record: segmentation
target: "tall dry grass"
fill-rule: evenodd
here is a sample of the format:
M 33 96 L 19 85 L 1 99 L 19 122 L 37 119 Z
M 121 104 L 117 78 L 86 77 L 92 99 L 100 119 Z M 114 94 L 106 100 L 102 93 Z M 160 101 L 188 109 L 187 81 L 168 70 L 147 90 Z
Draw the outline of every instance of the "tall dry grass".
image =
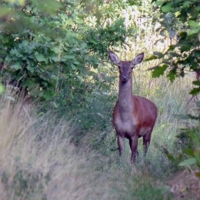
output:
M 34 114 L 34 109 L 28 109 L 20 104 L 13 105 L 8 102 L 0 100 L 0 174 L 1 178 L 0 185 L 0 195 L 2 200 L 26 199 L 73 199 L 117 199 L 109 192 L 110 188 L 108 183 L 104 180 L 108 176 L 102 176 L 101 173 L 95 172 L 92 166 L 88 164 L 87 157 L 83 154 L 78 153 L 74 145 L 70 143 L 70 139 L 69 134 L 74 131 L 64 119 L 56 120 L 52 115 L 40 117 Z

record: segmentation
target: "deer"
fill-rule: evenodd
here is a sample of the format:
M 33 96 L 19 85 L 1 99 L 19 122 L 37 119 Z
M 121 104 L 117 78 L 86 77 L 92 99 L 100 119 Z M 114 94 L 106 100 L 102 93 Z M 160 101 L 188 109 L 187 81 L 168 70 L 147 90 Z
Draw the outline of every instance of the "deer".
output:
M 142 62 L 144 57 L 144 53 L 137 55 L 133 60 L 129 61 L 121 61 L 118 57 L 112 50 L 108 52 L 110 60 L 113 64 L 118 66 L 119 70 L 119 86 L 118 99 L 115 104 L 113 111 L 112 122 L 116 132 L 119 154 L 121 156 L 123 152 L 124 148 L 124 138 L 128 139 L 131 151 L 131 163 L 134 163 L 136 159 L 138 153 L 137 149 L 138 143 L 138 138 L 143 137 L 144 156 L 146 156 L 151 139 L 151 134 L 153 130 L 156 121 L 157 115 L 157 108 L 155 104 L 151 101 L 144 97 L 138 96 L 132 94 L 132 71 L 134 67 Z

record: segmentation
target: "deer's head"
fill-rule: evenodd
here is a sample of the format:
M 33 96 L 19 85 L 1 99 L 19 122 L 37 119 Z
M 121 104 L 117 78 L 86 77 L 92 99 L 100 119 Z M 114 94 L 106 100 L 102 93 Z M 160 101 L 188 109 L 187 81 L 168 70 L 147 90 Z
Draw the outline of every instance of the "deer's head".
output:
M 123 61 L 119 60 L 118 56 L 113 52 L 111 51 L 109 51 L 109 57 L 112 63 L 118 66 L 120 75 L 120 81 L 123 83 L 125 83 L 131 78 L 132 74 L 132 70 L 136 65 L 141 63 L 144 57 L 144 53 L 142 53 L 136 56 L 133 60 L 129 61 Z

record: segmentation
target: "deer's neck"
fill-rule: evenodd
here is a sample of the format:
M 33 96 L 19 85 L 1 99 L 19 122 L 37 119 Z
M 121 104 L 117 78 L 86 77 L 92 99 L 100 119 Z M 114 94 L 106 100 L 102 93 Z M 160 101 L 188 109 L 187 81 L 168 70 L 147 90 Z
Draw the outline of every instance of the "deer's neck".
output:
M 120 80 L 119 87 L 119 91 L 118 100 L 119 110 L 122 120 L 124 119 L 125 120 L 130 117 L 129 114 L 131 115 L 132 111 L 134 104 L 133 106 L 132 95 L 132 79 L 129 80 L 125 83 L 121 83 L 121 81 Z

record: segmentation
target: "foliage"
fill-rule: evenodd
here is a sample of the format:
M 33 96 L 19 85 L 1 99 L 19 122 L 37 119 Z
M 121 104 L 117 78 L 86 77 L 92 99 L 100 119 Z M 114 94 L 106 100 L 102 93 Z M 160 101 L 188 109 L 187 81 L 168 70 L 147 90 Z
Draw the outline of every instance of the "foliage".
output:
M 106 135 L 110 125 L 110 119 L 113 97 L 109 92 L 111 86 L 114 80 L 109 67 L 105 66 L 105 59 L 107 56 L 107 50 L 112 46 L 122 45 L 125 41 L 126 37 L 132 33 L 132 29 L 129 30 L 125 25 L 123 17 L 116 17 L 120 11 L 119 7 L 108 4 L 101 4 L 101 2 L 92 2 L 82 1 L 58 2 L 54 5 L 52 0 L 49 7 L 45 5 L 45 1 L 26 1 L 16 4 L 14 0 L 13 2 L 1 2 L 2 7 L 9 12 L 2 12 L 1 15 L 5 21 L 1 21 L 0 52 L 1 78 L 4 84 L 11 84 L 17 87 L 33 99 L 44 103 L 41 107 L 41 112 L 52 108 L 63 114 L 67 113 L 68 119 L 76 121 L 82 129 L 86 130 L 93 129 L 106 130 Z M 80 139 L 84 136 L 83 131 L 73 136 Z M 105 12 L 107 18 L 100 13 Z M 115 15 L 111 14 L 115 9 Z M 103 102 L 109 102 L 106 104 L 102 105 Z
M 83 90 L 86 94 L 91 92 L 95 86 L 99 89 L 100 86 L 106 88 L 110 83 L 100 84 L 95 80 L 98 76 L 99 72 L 97 68 L 103 64 L 103 60 L 107 55 L 107 51 L 110 46 L 114 46 L 124 42 L 128 32 L 124 25 L 124 21 L 122 18 L 112 19 L 112 23 L 102 27 L 103 19 L 97 24 L 91 20 L 93 13 L 94 6 L 88 11 L 89 4 L 83 4 L 79 1 L 68 3 L 59 3 L 54 12 L 49 13 L 45 9 L 53 10 L 48 7 L 43 8 L 45 4 L 38 1 L 31 1 L 28 3 L 24 3 L 23 8 L 19 12 L 20 5 L 1 3 L 8 10 L 12 8 L 13 12 L 1 14 L 6 17 L 7 22 L 1 24 L 4 24 L 0 38 L 0 58 L 2 73 L 2 78 L 5 82 L 9 78 L 11 83 L 22 88 L 34 98 L 38 98 L 42 100 L 49 101 L 56 108 L 62 106 L 68 105 L 73 103 L 75 94 L 81 97 L 76 99 L 80 101 L 74 103 L 80 106 L 84 101 Z M 87 11 L 90 15 L 86 17 Z
M 196 174 L 196 176 L 200 178 L 200 143 L 199 126 L 195 126 L 197 127 L 191 127 L 185 128 L 181 130 L 178 136 L 180 143 L 181 141 L 181 146 L 186 157 L 179 165 L 182 166 L 191 167 L 189 166 L 194 166 L 198 167 L 198 171 L 199 170 Z M 199 120 L 199 115 L 196 120 L 200 121 Z M 191 116 L 188 117 L 191 118 Z M 194 119 L 193 116 L 192 118 Z
M 199 62 L 200 62 L 199 58 L 200 52 L 199 46 L 200 38 L 200 5 L 199 1 L 195 0 L 191 1 L 175 0 L 171 1 L 161 1 L 153 0 L 155 7 L 160 10 L 161 14 L 161 18 L 160 23 L 163 25 L 157 29 L 162 36 L 170 38 L 170 44 L 168 48 L 165 52 L 154 52 L 154 55 L 147 59 L 148 60 L 160 59 L 160 63 L 153 68 L 153 77 L 158 77 L 166 73 L 168 78 L 173 81 L 178 77 L 183 77 L 190 71 L 194 71 L 196 74 L 196 79 L 193 83 L 193 88 L 189 94 L 196 95 L 200 92 L 199 72 L 200 68 Z M 175 163 L 181 166 L 187 166 L 194 165 L 199 168 L 200 166 L 199 159 L 200 161 L 199 140 L 199 116 L 188 115 L 188 120 L 198 120 L 193 127 L 182 128 L 178 136 L 178 142 L 182 144 L 178 144 L 178 152 L 176 155 L 172 155 L 167 149 L 163 148 L 164 151 L 168 158 Z
M 176 152 L 174 155 L 168 151 L 169 150 L 164 147 L 161 148 L 169 160 L 173 163 L 176 170 L 178 166 L 184 167 L 188 167 L 195 170 L 199 169 L 196 171 L 195 175 L 200 178 L 200 138 L 199 129 L 200 131 L 199 123 L 200 117 L 198 114 L 197 116 L 188 114 L 189 115 L 182 116 L 182 120 L 191 120 L 195 121 L 197 125 L 190 127 L 191 126 L 187 126 L 184 128 L 180 128 L 177 136 L 177 140 L 175 144 Z M 198 107 L 199 103 L 197 102 Z
M 183 77 L 189 71 L 193 71 L 199 74 L 199 61 L 200 53 L 199 49 L 200 33 L 200 4 L 198 0 L 189 1 L 177 0 L 170 1 L 166 0 L 161 1 L 153 0 L 155 4 L 156 9 L 159 9 L 161 13 L 160 23 L 163 25 L 156 31 L 159 31 L 161 35 L 167 35 L 172 40 L 176 40 L 170 44 L 166 52 L 160 53 L 155 52 L 153 56 L 147 60 L 157 59 L 161 59 L 161 63 L 157 66 L 155 68 L 153 72 L 153 77 L 157 77 L 161 75 L 166 71 L 170 80 L 173 81 L 176 77 L 181 76 Z M 194 95 L 200 92 L 199 81 L 194 81 L 193 83 L 195 88 L 190 93 Z

